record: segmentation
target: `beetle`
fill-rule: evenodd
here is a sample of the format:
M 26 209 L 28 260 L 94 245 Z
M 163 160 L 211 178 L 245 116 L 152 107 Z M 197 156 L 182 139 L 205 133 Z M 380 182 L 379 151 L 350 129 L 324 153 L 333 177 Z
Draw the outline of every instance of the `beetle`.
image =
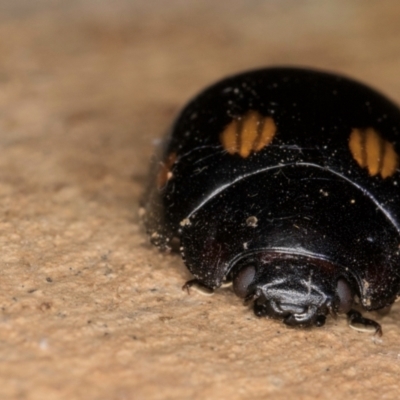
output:
M 186 105 L 175 121 L 152 165 L 149 183 L 141 204 L 141 211 L 151 242 L 162 250 L 173 250 L 176 242 L 187 267 L 194 277 L 184 288 L 195 286 L 210 292 L 231 282 L 235 294 L 253 305 L 255 315 L 282 320 L 288 326 L 307 327 L 324 325 L 327 316 L 346 313 L 351 327 L 381 334 L 381 327 L 377 322 L 363 317 L 359 310 L 373 311 L 390 307 L 400 294 L 400 196 L 399 185 L 400 111 L 391 101 L 367 86 L 349 78 L 321 71 L 298 68 L 275 67 L 246 72 L 224 79 L 205 89 Z

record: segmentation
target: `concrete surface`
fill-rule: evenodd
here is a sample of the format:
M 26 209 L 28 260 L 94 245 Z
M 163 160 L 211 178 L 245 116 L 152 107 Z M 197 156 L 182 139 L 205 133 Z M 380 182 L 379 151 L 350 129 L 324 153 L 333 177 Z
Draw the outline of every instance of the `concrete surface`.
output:
M 396 305 L 388 316 L 377 317 L 385 329 L 382 339 L 348 329 L 345 319 L 329 320 L 324 328 L 303 331 L 288 329 L 278 322 L 256 319 L 228 289 L 210 297 L 184 294 L 180 288 L 189 275 L 178 256 L 160 254 L 149 245 L 137 218 L 137 203 L 145 181 L 148 162 L 156 142 L 184 102 L 204 86 L 230 73 L 259 66 L 280 64 L 319 67 L 347 74 L 374 85 L 400 104 L 400 4 L 397 0 L 359 1 L 232 0 L 228 2 L 175 0 L 52 0 L 0 0 L 0 266 L 0 399 L 267 399 L 399 399 L 400 355 L 400 308 Z

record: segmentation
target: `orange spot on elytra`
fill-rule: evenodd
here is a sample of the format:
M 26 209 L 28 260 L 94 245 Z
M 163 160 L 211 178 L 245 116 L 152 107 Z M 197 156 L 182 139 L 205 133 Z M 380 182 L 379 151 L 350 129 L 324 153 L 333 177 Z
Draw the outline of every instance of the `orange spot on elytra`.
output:
M 366 141 L 365 146 L 366 150 L 366 162 L 370 175 L 373 176 L 377 175 L 379 173 L 380 169 L 381 152 L 382 140 L 375 130 L 369 127 L 366 131 Z
M 386 178 L 392 175 L 396 172 L 398 165 L 398 156 L 394 148 L 393 144 L 386 141 L 385 140 L 384 147 L 384 151 L 385 157 L 384 155 L 381 171 L 381 177 Z
M 270 144 L 270 143 L 275 135 L 276 131 L 276 126 L 274 121 L 271 117 L 267 117 L 264 121 L 258 143 L 255 143 L 254 150 L 254 151 L 258 151 Z
M 238 122 L 237 120 L 233 120 L 230 124 L 226 126 L 225 130 L 222 133 L 220 138 L 222 145 L 226 151 L 230 154 L 233 154 L 237 152 L 237 138 Z
M 230 154 L 238 153 L 243 158 L 247 158 L 251 153 L 260 151 L 270 143 L 275 135 L 276 131 L 276 126 L 274 120 L 270 117 L 264 117 L 256 111 L 248 111 L 245 115 L 230 122 L 221 133 L 220 137 L 220 141 L 224 149 Z
M 158 189 L 162 189 L 166 184 L 172 177 L 172 174 L 171 169 L 175 162 L 177 157 L 176 153 L 170 153 L 164 162 L 161 162 L 159 171 L 157 175 L 157 185 Z
M 250 112 L 245 115 L 242 126 L 241 132 L 239 133 L 240 137 L 240 144 L 238 150 L 240 156 L 244 158 L 248 157 L 250 153 L 253 149 L 253 145 L 257 138 L 259 125 L 260 125 L 262 118 L 257 112 Z
M 354 128 L 351 133 L 349 139 L 349 147 L 353 157 L 360 167 L 367 168 L 370 175 L 373 176 L 380 174 L 382 178 L 386 178 L 394 174 L 398 166 L 398 156 L 394 148 L 393 144 L 381 137 L 381 136 L 375 129 L 371 128 L 362 129 L 358 128 Z

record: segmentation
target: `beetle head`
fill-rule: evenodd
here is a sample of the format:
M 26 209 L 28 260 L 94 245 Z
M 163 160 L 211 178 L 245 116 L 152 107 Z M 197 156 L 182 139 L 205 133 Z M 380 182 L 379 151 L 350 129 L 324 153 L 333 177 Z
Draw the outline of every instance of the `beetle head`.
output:
M 233 287 L 236 294 L 248 300 L 254 300 L 254 313 L 260 317 L 264 316 L 282 320 L 286 325 L 304 327 L 316 325 L 320 326 L 324 325 L 326 316 L 329 312 L 334 315 L 339 312 L 346 312 L 351 309 L 354 295 L 347 280 L 340 275 L 340 268 L 330 263 L 325 261 L 296 256 L 273 258 L 265 262 L 245 260 L 235 271 L 233 275 Z

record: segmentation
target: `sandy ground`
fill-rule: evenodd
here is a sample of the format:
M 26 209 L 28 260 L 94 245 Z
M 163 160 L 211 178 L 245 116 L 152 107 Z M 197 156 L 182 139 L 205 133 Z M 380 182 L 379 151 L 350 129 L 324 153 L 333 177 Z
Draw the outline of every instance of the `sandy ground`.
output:
M 146 180 L 147 166 L 155 144 L 181 106 L 202 87 L 232 72 L 268 65 L 299 65 L 323 68 L 353 76 L 376 87 L 400 104 L 400 3 L 396 1 L 358 1 L 232 0 L 227 2 L 178 0 L 83 0 L 59 1 L 1 0 L 0 5 L 0 233 L 1 244 L 0 399 L 68 399 L 317 399 L 399 399 L 400 355 L 400 307 L 396 305 L 388 316 L 376 318 L 383 324 L 384 336 L 380 338 L 350 330 L 344 318 L 330 319 L 322 329 L 292 330 L 277 322 L 257 319 L 229 290 L 222 290 L 212 297 L 185 294 L 180 287 L 190 277 L 179 256 L 160 254 L 148 244 L 137 217 L 137 203 Z

